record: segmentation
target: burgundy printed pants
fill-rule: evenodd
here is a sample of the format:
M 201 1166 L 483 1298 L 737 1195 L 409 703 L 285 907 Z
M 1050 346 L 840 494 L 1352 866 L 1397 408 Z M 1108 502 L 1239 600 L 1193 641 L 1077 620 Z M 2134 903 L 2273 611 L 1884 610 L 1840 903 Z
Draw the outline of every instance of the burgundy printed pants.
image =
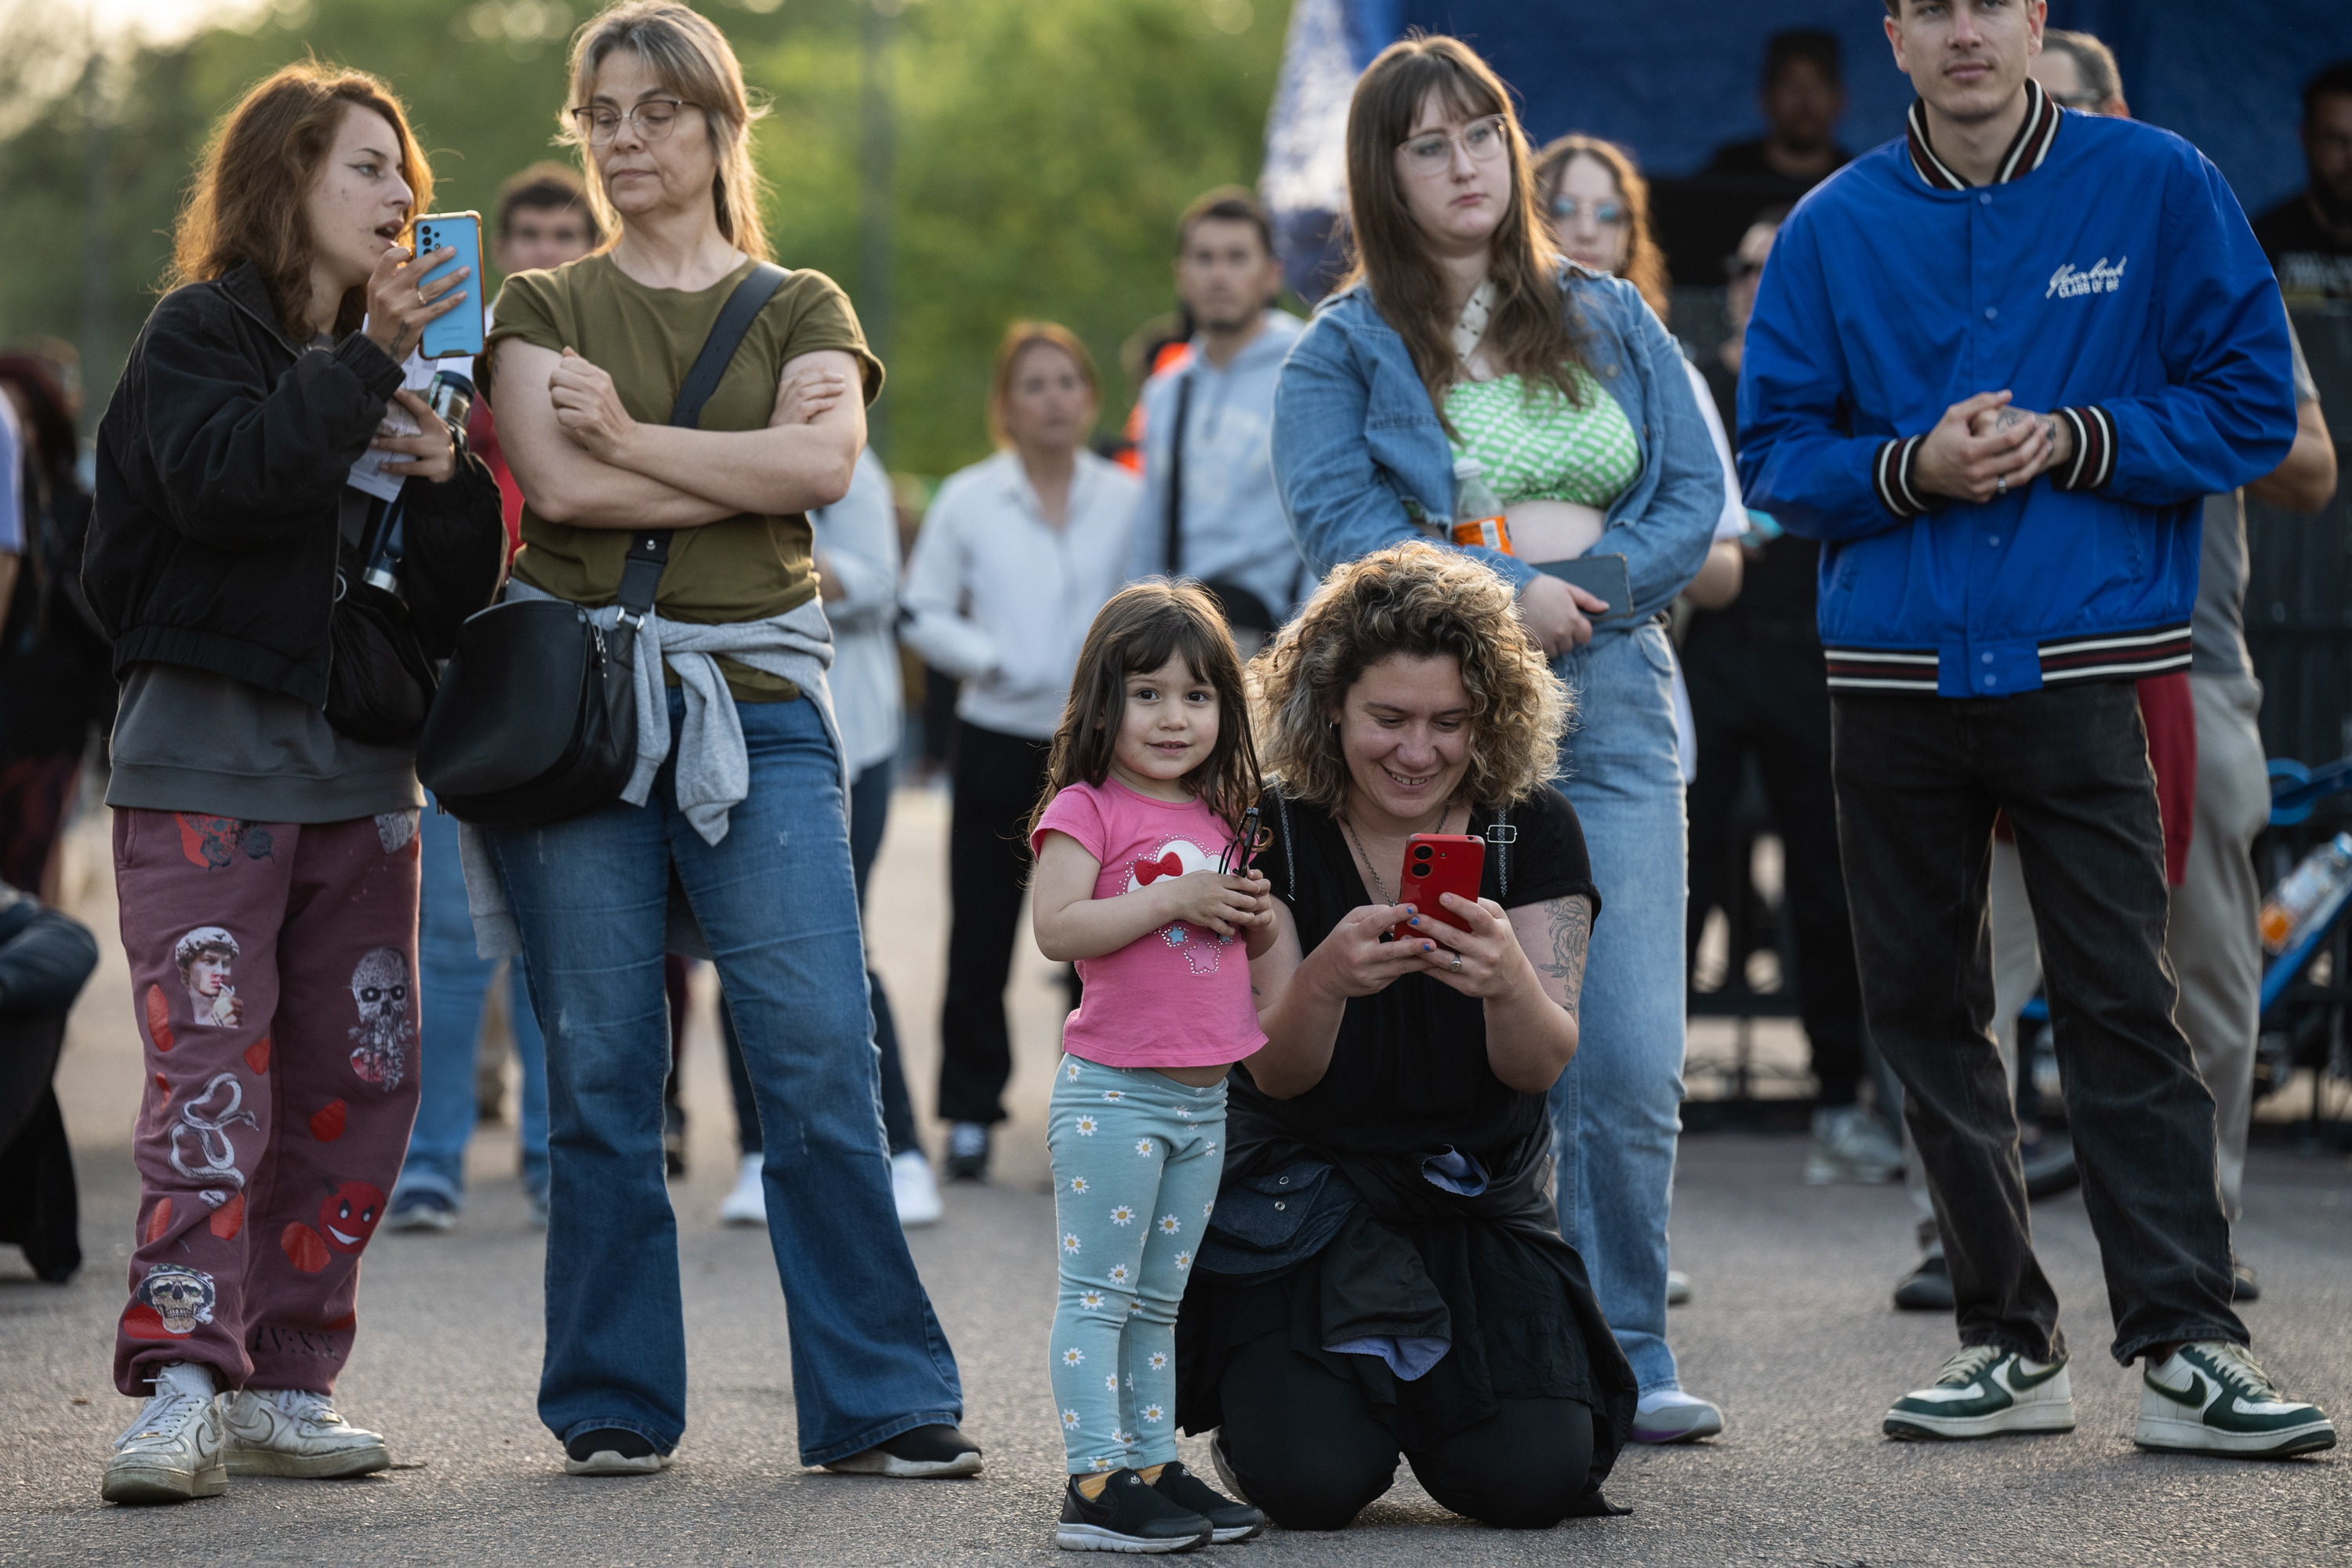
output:
M 122 932 L 149 1074 L 133 1140 L 143 1190 L 114 1363 L 118 1389 L 140 1396 L 159 1365 L 177 1360 L 208 1364 L 220 1386 L 331 1390 L 353 1342 L 359 1257 L 375 1230 L 401 1165 L 417 1102 L 415 962 L 419 884 L 416 811 L 326 824 L 260 823 L 187 813 L 122 809 L 113 814 L 114 853 Z

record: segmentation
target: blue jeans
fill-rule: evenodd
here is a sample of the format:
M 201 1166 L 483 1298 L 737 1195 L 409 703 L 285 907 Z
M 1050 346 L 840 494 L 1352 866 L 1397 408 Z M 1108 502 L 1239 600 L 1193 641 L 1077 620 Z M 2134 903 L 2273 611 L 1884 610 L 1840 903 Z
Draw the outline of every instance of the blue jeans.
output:
M 1603 909 L 1594 926 L 1580 998 L 1580 1049 L 1551 1091 L 1562 1233 L 1585 1259 L 1598 1301 L 1644 1392 L 1678 1387 L 1675 1360 L 1665 1342 L 1667 1222 L 1678 1132 L 1685 1042 L 1684 937 L 1686 857 L 1684 798 L 1673 716 L 1671 648 L 1664 627 L 1650 623 L 1628 633 L 1608 634 L 1554 662 L 1576 696 L 1577 716 L 1562 752 L 1559 784 L 1580 819 Z
M 497 979 L 500 963 L 478 958 L 457 841 L 457 823 L 427 807 L 420 825 L 422 890 L 419 940 L 421 1099 L 394 1198 L 416 1191 L 433 1191 L 463 1206 L 465 1152 L 478 1117 L 474 1086 L 477 1043 L 485 998 Z M 531 1006 L 523 963 L 509 964 L 509 1014 L 521 1079 L 519 1137 L 523 1183 L 533 1193 L 544 1193 L 548 1183 L 548 1100 L 544 1040 Z
M 835 751 L 810 702 L 741 703 L 751 786 L 719 846 L 706 844 L 675 806 L 674 758 L 666 763 L 644 808 L 618 804 L 551 826 L 491 834 L 491 852 L 520 926 L 548 1044 L 552 1188 L 545 1289 L 547 1330 L 539 1414 L 562 1441 L 600 1427 L 633 1430 L 668 1452 L 685 1431 L 687 1366 L 674 1218 L 664 1179 L 662 1089 L 670 1054 L 663 977 L 667 889 L 674 875 L 707 937 L 745 1056 L 762 1126 L 768 1225 L 787 1305 L 801 1461 L 821 1466 L 919 1426 L 959 1421 L 962 1405 L 955 1361 L 915 1269 L 896 1215 L 878 1106 L 877 1068 Z M 673 734 L 682 721 L 682 694 L 671 691 Z

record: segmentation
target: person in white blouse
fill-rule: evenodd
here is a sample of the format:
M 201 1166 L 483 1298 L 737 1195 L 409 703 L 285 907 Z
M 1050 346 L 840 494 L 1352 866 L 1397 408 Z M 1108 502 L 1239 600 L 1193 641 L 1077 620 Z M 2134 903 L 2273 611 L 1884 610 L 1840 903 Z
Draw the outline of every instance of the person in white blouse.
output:
M 988 410 L 997 454 L 952 476 L 940 487 L 917 539 L 902 594 L 904 640 L 937 668 L 960 679 L 950 852 L 951 920 L 942 1020 L 938 1115 L 951 1125 L 945 1173 L 951 1179 L 985 1179 L 992 1127 L 1005 1117 L 1001 1097 L 1011 1074 L 1011 1039 L 1003 1002 L 1028 864 L 1021 830 L 1044 783 L 1049 746 L 1065 706 L 1080 645 L 1095 615 L 1123 580 L 1140 481 L 1086 447 L 1099 405 L 1094 362 L 1074 333 L 1047 322 L 1019 322 L 1009 330 L 998 353 Z

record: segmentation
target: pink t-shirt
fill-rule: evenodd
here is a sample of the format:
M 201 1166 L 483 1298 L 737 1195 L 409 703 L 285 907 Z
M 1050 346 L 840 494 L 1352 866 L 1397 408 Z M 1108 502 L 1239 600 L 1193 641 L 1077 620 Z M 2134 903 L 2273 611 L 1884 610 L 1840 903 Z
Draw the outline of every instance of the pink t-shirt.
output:
M 1232 1063 L 1252 1055 L 1266 1041 L 1257 1024 L 1243 936 L 1222 937 L 1211 929 L 1178 920 L 1107 955 L 1076 961 L 1084 986 L 1080 1005 L 1066 1021 L 1064 1048 L 1067 1053 L 1107 1066 L 1124 1068 L 1200 1067 Z M 1030 838 L 1034 855 L 1049 829 L 1067 835 L 1101 863 L 1093 897 L 1102 900 L 1138 892 L 1160 878 L 1215 868 L 1233 831 L 1199 800 L 1173 803 L 1148 798 L 1111 778 L 1099 786 L 1076 784 L 1056 794 Z

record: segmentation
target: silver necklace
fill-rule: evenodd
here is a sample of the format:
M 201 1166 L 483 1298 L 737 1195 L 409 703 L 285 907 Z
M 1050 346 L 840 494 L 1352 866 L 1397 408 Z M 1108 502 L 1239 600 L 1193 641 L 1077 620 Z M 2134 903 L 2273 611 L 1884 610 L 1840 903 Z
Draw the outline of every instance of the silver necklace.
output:
M 1384 884 L 1348 817 L 1342 815 L 1339 818 L 1367 873 L 1371 877 L 1374 889 L 1384 906 L 1390 902 Z M 1450 804 L 1441 806 L 1434 831 L 1441 832 L 1445 819 L 1450 811 Z

